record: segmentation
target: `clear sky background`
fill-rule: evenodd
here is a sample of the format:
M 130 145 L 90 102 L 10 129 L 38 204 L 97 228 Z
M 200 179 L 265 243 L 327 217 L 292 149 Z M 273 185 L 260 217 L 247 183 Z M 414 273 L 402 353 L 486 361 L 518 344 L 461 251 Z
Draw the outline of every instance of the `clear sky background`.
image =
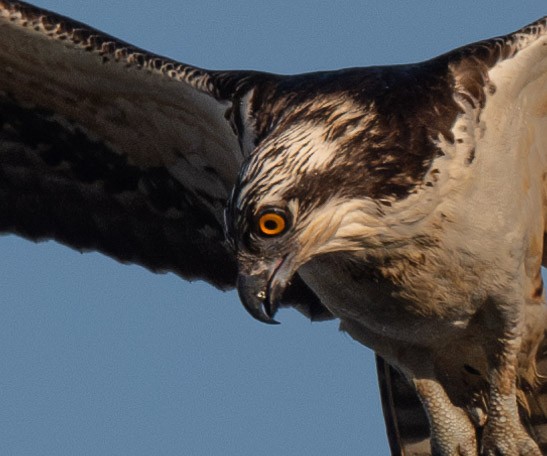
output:
M 242 308 L 234 292 L 222 293 L 201 282 L 190 284 L 171 274 L 155 275 L 137 266 L 122 265 L 97 253 L 81 254 L 51 242 L 36 244 L 11 236 L 0 238 L 0 455 L 14 455 L 388 455 L 388 449 L 382 420 L 372 353 L 337 331 L 337 322 L 312 324 L 294 310 L 279 313 L 280 326 L 266 326 L 251 319 Z M 33 3 L 78 19 L 148 50 L 199 66 L 218 69 L 255 69 L 286 74 L 353 66 L 403 63 L 423 60 L 473 41 L 510 32 L 547 13 L 546 1 L 344 1 L 247 1 L 37 0 Z

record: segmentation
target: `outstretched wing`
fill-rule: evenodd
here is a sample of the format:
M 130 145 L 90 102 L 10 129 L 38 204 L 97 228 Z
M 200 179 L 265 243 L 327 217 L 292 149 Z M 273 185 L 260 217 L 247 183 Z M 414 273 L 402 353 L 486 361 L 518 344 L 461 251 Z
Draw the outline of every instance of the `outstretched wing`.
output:
M 543 202 L 544 211 L 547 191 L 547 65 L 547 16 L 511 34 L 468 45 L 432 60 L 435 66 L 447 69 L 447 77 L 454 91 L 455 98 L 469 123 L 462 126 L 462 136 L 466 136 L 465 128 L 477 128 L 472 134 L 476 140 L 461 146 L 468 148 L 464 166 L 469 166 L 475 159 L 483 160 L 480 176 L 473 174 L 476 179 L 499 179 L 494 163 L 514 163 L 518 166 L 527 166 L 530 183 L 523 182 L 523 189 L 525 193 L 519 201 L 537 198 Z M 411 386 L 399 373 L 380 358 L 377 363 L 383 406 L 391 449 L 394 455 L 421 456 L 430 454 L 427 419 Z M 529 406 L 522 409 L 523 421 L 544 452 L 547 448 L 547 410 L 545 366 L 545 340 L 537 352 L 537 370 L 540 374 L 536 385 L 526 388 L 524 392 Z M 528 214 L 543 226 L 547 217 L 547 212 Z M 538 262 L 536 281 L 536 292 L 542 294 L 543 286 Z M 493 195 L 492 201 L 502 198 L 515 199 L 516 195 Z M 522 384 L 533 385 L 536 379 L 522 378 Z M 446 138 L 452 142 L 465 142 L 457 138 Z M 543 265 L 547 256 L 543 249 Z M 538 260 L 541 256 L 541 249 L 538 253 Z
M 439 59 L 447 59 L 453 80 L 455 93 L 462 110 L 477 127 L 480 132 L 474 134 L 475 139 L 470 150 L 469 163 L 477 157 L 482 157 L 483 170 L 488 166 L 488 173 L 482 173 L 476 178 L 488 181 L 497 177 L 495 163 L 511 162 L 523 168 L 514 174 L 524 176 L 524 180 L 530 180 L 529 185 L 522 181 L 523 200 L 532 199 L 536 202 L 543 202 L 543 213 L 527 213 L 530 224 L 545 226 L 547 211 L 545 200 L 547 193 L 547 90 L 547 16 L 511 34 L 473 44 L 456 50 Z M 492 195 L 492 202 L 503 202 L 505 197 L 510 196 L 514 200 L 517 195 L 497 195 Z M 538 241 L 540 246 L 535 248 L 541 256 L 542 242 Z M 542 264 L 547 265 L 545 257 Z
M 498 180 L 498 186 L 491 185 L 492 192 L 489 196 L 492 204 L 518 201 L 524 214 L 520 217 L 522 222 L 527 224 L 531 239 L 525 240 L 528 259 L 536 257 L 536 263 L 530 259 L 525 271 L 532 281 L 533 289 L 522 291 L 538 298 L 543 297 L 543 281 L 541 275 L 541 258 L 545 262 L 544 237 L 546 232 L 547 158 L 547 16 L 514 33 L 465 47 L 449 54 L 449 66 L 454 76 L 455 90 L 468 113 L 472 110 L 478 131 L 470 160 L 477 160 L 477 172 L 482 171 L 476 179 Z M 525 393 L 527 404 L 522 410 L 523 421 L 544 452 L 547 447 L 545 429 L 547 425 L 547 401 L 544 393 L 546 382 L 544 374 L 545 340 L 536 354 L 536 365 L 529 367 L 520 365 L 520 384 Z M 519 195 L 500 192 L 500 175 L 505 179 L 523 179 Z M 523 350 L 530 350 L 530 356 L 534 357 L 534 347 L 544 336 L 545 327 L 541 334 L 523 334 Z M 508 164 L 512 167 L 511 172 L 501 174 Z M 496 164 L 504 162 L 503 168 Z M 516 186 L 505 186 L 512 189 Z
M 236 266 L 233 254 L 225 243 L 223 221 L 225 205 L 245 156 L 252 150 L 270 119 L 268 111 L 261 111 L 262 104 L 282 77 L 256 72 L 213 72 L 186 65 L 146 52 L 75 21 L 18 1 L 0 0 L 0 232 L 11 232 L 34 240 L 53 239 L 80 250 L 98 250 L 123 262 L 137 263 L 155 271 L 172 271 L 187 279 L 200 278 L 222 288 L 235 286 Z M 318 320 L 331 315 L 297 277 L 284 302 Z
M 121 261 L 141 264 L 153 270 L 173 271 L 186 278 L 201 278 L 221 287 L 234 286 L 236 272 L 235 261 L 224 243 L 223 208 L 244 157 L 237 122 L 240 99 L 252 84 L 268 76 L 248 73 L 219 73 L 209 72 L 148 53 L 74 21 L 20 2 L 2 0 L 0 9 L 0 231 L 15 233 L 34 240 L 52 238 L 81 250 L 96 249 Z

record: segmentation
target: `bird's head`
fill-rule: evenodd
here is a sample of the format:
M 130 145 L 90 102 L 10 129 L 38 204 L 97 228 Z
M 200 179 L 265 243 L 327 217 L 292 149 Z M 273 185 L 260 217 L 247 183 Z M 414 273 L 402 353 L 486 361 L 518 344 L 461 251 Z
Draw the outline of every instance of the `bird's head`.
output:
M 351 101 L 341 102 L 339 97 L 306 106 L 299 117 L 297 110 L 286 123 L 281 122 L 271 134 L 261 142 L 242 168 L 226 212 L 227 237 L 237 253 L 239 266 L 238 291 L 243 304 L 252 316 L 263 322 L 272 323 L 281 297 L 298 269 L 317 256 L 342 251 L 351 254 L 362 250 L 369 240 L 376 242 L 373 235 L 382 224 L 378 216 L 383 195 L 404 194 L 412 184 L 409 179 L 401 179 L 400 173 L 402 164 L 393 159 L 394 150 L 390 146 L 379 152 L 386 139 L 381 133 L 378 118 L 371 106 L 364 108 Z

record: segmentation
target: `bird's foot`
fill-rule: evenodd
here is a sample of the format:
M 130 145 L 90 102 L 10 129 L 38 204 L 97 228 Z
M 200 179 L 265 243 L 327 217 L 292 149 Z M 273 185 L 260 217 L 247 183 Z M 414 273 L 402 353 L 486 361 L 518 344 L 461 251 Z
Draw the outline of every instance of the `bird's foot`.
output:
M 432 443 L 432 454 L 436 456 L 477 456 L 476 444 L 474 440 L 465 437 L 459 440 L 456 435 L 455 438 L 443 439 L 441 445 L 438 443 Z
M 510 425 L 506 422 L 495 423 L 501 420 L 495 420 L 491 423 L 487 423 L 483 433 L 481 451 L 481 456 L 543 456 L 536 442 L 528 435 L 519 422 Z
M 427 379 L 415 379 L 414 383 L 428 414 L 431 428 L 431 442 L 432 454 L 436 456 L 477 456 L 476 430 L 467 413 L 462 409 L 453 405 L 442 386 L 435 380 Z
M 537 444 L 528 434 L 521 423 L 514 388 L 503 394 L 499 388 L 493 387 L 490 392 L 489 409 L 487 421 L 482 434 L 481 451 L 481 456 L 543 456 Z
M 476 430 L 463 410 L 456 408 L 444 412 L 443 426 L 435 426 L 432 430 L 431 442 L 432 450 L 432 454 L 437 456 L 477 456 Z

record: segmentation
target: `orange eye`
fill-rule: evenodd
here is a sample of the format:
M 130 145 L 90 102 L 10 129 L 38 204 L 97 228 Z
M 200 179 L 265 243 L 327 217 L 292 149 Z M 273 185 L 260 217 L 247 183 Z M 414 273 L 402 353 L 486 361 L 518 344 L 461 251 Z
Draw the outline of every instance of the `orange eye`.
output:
M 267 236 L 275 236 L 281 234 L 285 231 L 287 224 L 285 218 L 277 212 L 266 212 L 261 214 L 258 220 L 258 225 L 260 233 Z

